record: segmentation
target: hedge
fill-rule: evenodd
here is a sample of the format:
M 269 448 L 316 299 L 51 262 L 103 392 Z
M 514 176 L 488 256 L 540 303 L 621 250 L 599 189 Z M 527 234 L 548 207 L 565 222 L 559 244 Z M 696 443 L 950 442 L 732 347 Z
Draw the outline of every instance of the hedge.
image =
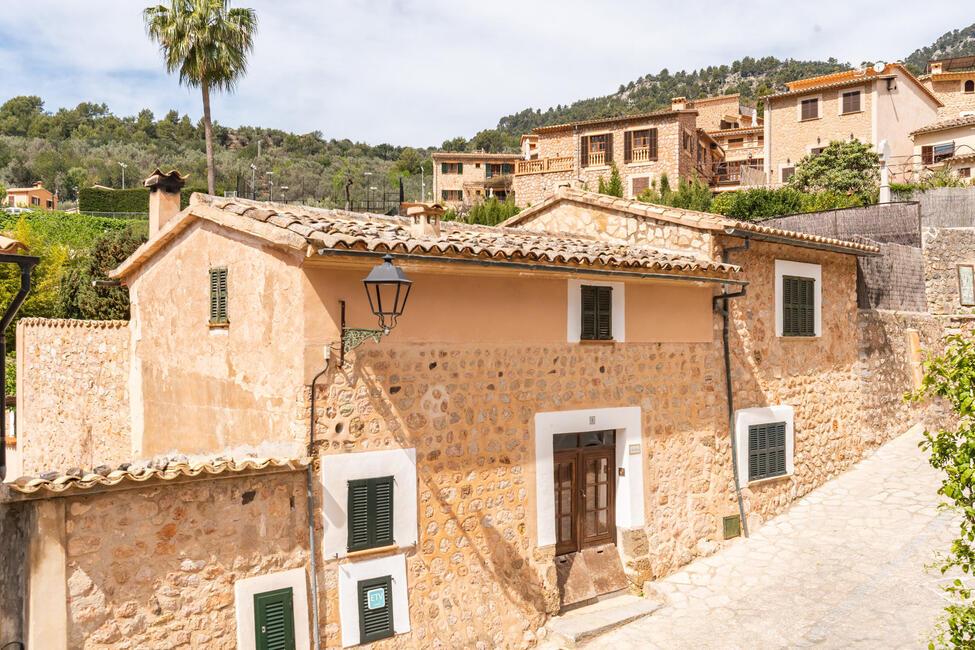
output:
M 82 188 L 79 193 L 79 211 L 83 212 L 106 213 L 149 213 L 149 188 L 142 187 L 122 190 L 94 188 Z M 198 192 L 206 193 L 206 189 L 196 188 L 186 188 L 181 191 L 181 209 L 185 209 L 189 204 L 191 193 Z

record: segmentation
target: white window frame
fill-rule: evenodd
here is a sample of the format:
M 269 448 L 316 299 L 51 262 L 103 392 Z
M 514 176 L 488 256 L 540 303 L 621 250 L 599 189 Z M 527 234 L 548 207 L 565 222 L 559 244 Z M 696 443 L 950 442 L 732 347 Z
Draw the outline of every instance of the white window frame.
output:
M 410 632 L 410 624 L 406 566 L 405 555 L 398 554 L 380 558 L 343 564 L 338 567 L 339 615 L 343 648 L 358 645 L 360 641 L 360 630 L 358 592 L 358 581 L 387 576 L 391 576 L 391 592 L 394 636 Z
M 798 339 L 809 339 L 822 337 L 822 265 L 776 259 L 774 269 L 774 303 L 776 336 L 781 338 Z M 815 337 L 783 337 L 783 312 L 782 297 L 783 279 L 785 275 L 802 277 L 813 278 L 815 283 L 814 290 L 814 315 Z
M 823 98 L 821 94 L 816 95 L 800 96 L 797 99 L 797 121 L 801 122 L 806 121 L 812 121 L 818 119 L 822 119 L 823 115 Z M 813 100 L 812 99 L 818 100 L 817 107 L 817 116 L 803 121 L 802 114 L 802 105 L 803 101 Z
M 837 115 L 841 116 L 846 115 L 855 115 L 865 111 L 865 101 L 866 91 L 864 87 L 854 87 L 852 88 L 841 88 L 837 90 Z M 860 92 L 860 110 L 848 113 L 843 113 L 843 94 L 853 92 Z
M 337 454 L 329 454 L 322 457 L 322 473 L 323 492 L 322 509 L 324 530 L 323 541 L 323 555 L 327 560 L 345 557 L 348 553 L 348 480 L 394 476 L 394 517 L 393 528 L 395 544 L 401 548 L 416 545 L 418 536 L 418 519 L 416 449 L 397 449 Z
M 254 595 L 291 587 L 292 593 L 295 650 L 308 650 L 310 646 L 308 595 L 306 572 L 304 568 L 292 570 L 238 580 L 234 583 L 237 636 L 237 649 L 242 650 L 256 650 L 256 622 L 254 608 Z
M 607 286 L 612 287 L 612 328 L 613 342 L 625 342 L 625 284 L 621 282 L 612 282 L 593 280 L 581 280 L 569 279 L 568 283 L 567 326 L 567 343 L 579 343 L 581 339 L 581 286 Z
M 735 411 L 736 448 L 738 460 L 739 483 L 743 485 L 749 485 L 781 479 L 794 474 L 794 408 L 789 405 L 775 405 L 775 406 L 740 409 Z M 748 431 L 750 426 L 778 422 L 786 422 L 786 473 L 782 475 L 760 479 L 753 481 L 748 480 L 749 472 Z
M 629 530 L 642 528 L 645 524 L 643 465 L 642 418 L 640 407 L 609 408 L 536 413 L 534 421 L 536 502 L 538 546 L 547 546 L 556 544 L 555 500 L 554 495 L 554 454 L 553 441 L 556 434 L 609 430 L 616 431 L 615 453 L 616 467 L 623 470 L 622 476 L 617 471 L 615 499 L 615 521 L 617 529 Z

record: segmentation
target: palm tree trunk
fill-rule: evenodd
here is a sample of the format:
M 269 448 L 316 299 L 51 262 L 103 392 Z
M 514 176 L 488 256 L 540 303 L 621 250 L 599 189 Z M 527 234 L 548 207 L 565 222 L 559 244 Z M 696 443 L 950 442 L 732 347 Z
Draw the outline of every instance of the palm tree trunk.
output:
M 209 88 L 205 82 L 202 86 L 202 90 L 204 114 L 204 123 L 206 150 L 207 170 L 207 179 L 208 193 L 215 196 L 215 178 L 214 159 L 213 136 L 210 107 L 210 99 Z

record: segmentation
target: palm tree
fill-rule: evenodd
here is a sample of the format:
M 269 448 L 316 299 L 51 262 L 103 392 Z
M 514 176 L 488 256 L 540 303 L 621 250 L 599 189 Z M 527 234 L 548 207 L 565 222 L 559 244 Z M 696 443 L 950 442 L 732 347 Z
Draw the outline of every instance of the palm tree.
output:
M 210 105 L 210 89 L 233 91 L 239 79 L 245 72 L 248 54 L 252 51 L 257 24 L 256 12 L 252 9 L 229 8 L 227 0 L 172 0 L 169 6 L 162 5 L 146 8 L 143 14 L 149 37 L 159 43 L 168 73 L 179 72 L 180 83 L 202 89 L 206 146 L 208 193 L 215 194 L 214 149 Z

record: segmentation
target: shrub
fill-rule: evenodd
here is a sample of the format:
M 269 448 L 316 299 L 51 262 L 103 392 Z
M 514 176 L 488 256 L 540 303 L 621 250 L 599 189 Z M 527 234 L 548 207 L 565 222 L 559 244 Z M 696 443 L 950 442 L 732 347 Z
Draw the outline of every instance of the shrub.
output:
M 605 183 L 601 175 L 598 180 L 598 193 L 623 198 L 623 182 L 618 168 L 615 162 L 611 160 L 610 167 L 610 178 Z
M 79 210 L 83 212 L 106 213 L 149 213 L 149 188 L 142 187 L 122 190 L 94 188 L 83 188 L 79 190 Z M 207 193 L 205 188 L 184 188 L 181 192 L 181 209 L 185 209 L 189 204 L 189 199 L 193 192 Z
M 843 194 L 853 194 L 870 195 L 876 190 L 878 183 L 880 162 L 878 154 L 870 149 L 869 145 L 855 139 L 850 141 L 832 141 L 819 153 L 806 155 L 798 164 L 793 175 L 789 180 L 789 186 L 804 192 L 813 192 L 822 191 Z
M 754 188 L 721 194 L 714 198 L 711 208 L 712 212 L 743 221 L 759 220 L 776 216 L 860 206 L 875 202 L 874 194 L 843 194 L 823 191 L 819 192 L 802 192 L 790 187 L 778 188 Z
M 650 188 L 646 189 L 637 199 L 643 202 L 705 212 L 711 211 L 712 195 L 709 186 L 696 176 L 689 182 L 684 178 L 680 178 L 676 192 L 671 190 L 668 177 L 664 172 L 660 179 L 660 187 L 658 188 L 655 179 L 651 184 Z
M 60 317 L 93 320 L 127 320 L 129 316 L 129 301 L 127 289 L 120 287 L 92 287 L 92 281 L 99 279 L 105 279 L 109 271 L 115 268 L 138 248 L 146 239 L 144 229 L 135 224 L 124 229 L 105 232 L 94 241 L 88 255 L 81 263 L 70 269 L 63 276 L 59 292 L 58 309 Z
M 462 221 L 467 223 L 494 226 L 519 213 L 520 209 L 515 205 L 513 197 L 509 196 L 505 201 L 500 201 L 495 197 L 491 197 L 485 201 L 475 202 L 466 213 L 459 213 L 452 209 L 447 209 L 440 218 L 445 221 Z

